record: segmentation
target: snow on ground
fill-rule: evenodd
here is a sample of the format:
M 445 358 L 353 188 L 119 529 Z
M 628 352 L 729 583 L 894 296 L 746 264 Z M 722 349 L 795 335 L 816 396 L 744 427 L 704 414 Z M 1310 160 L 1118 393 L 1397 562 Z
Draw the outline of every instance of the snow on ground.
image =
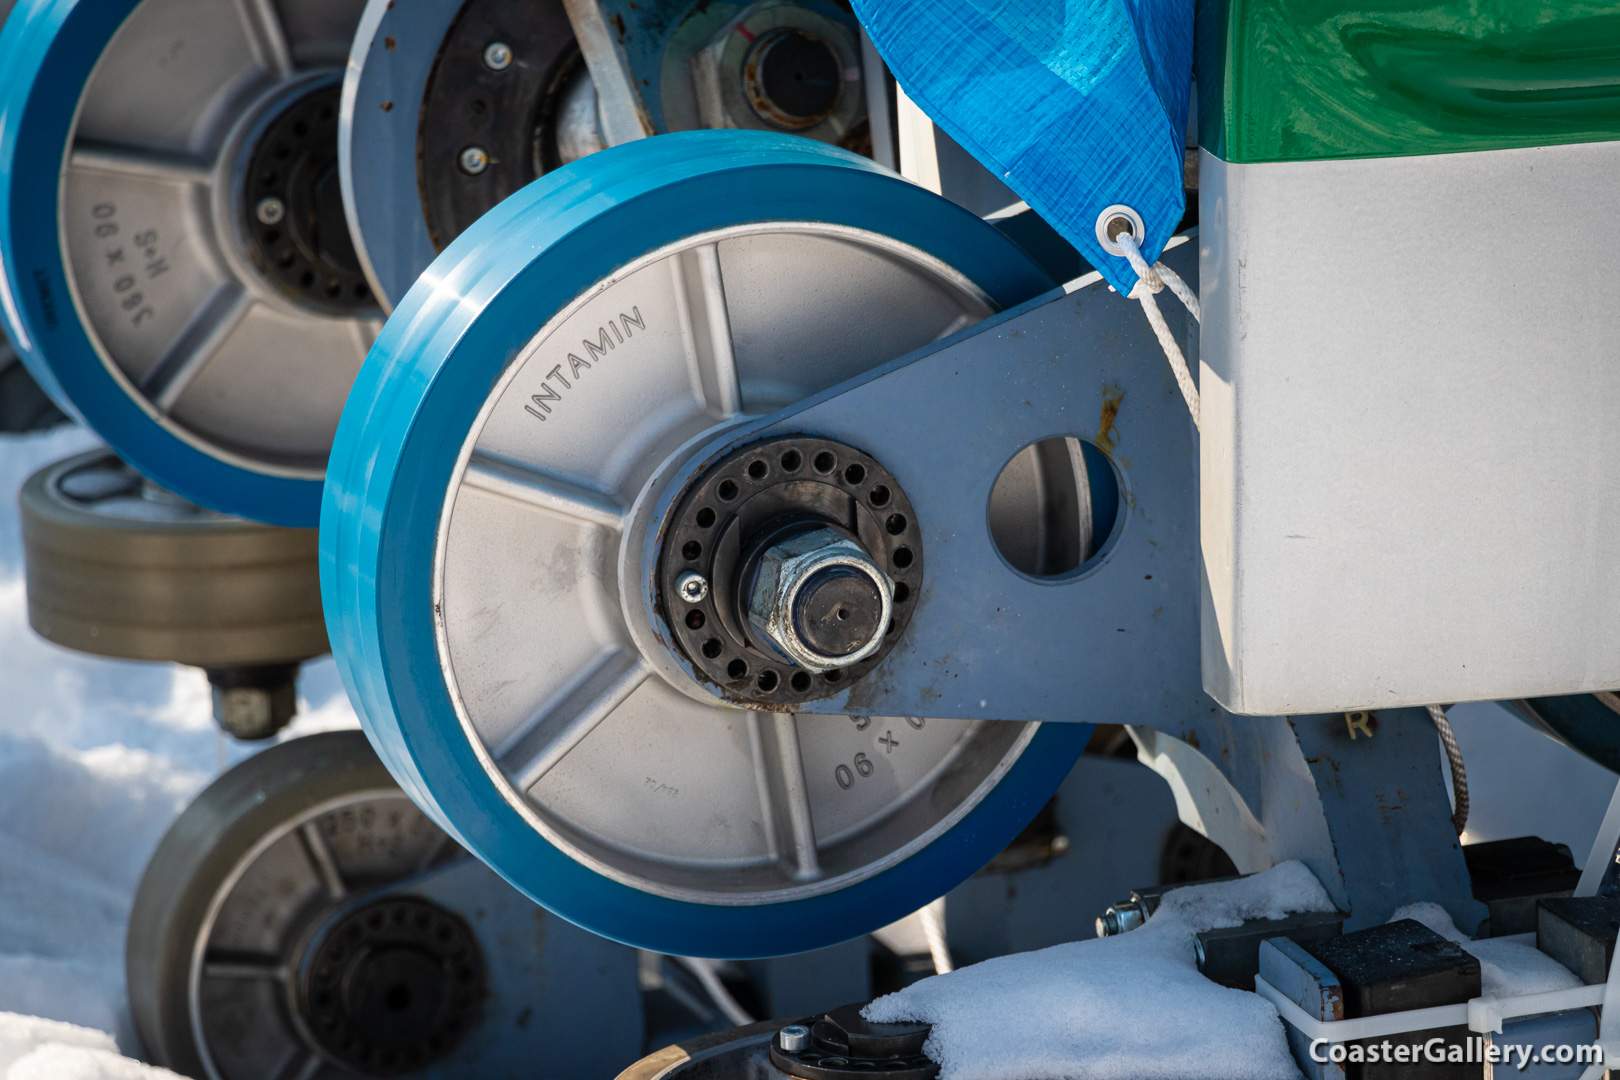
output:
M 1129 933 L 998 958 L 922 981 L 872 1003 L 863 1014 L 872 1021 L 922 1020 L 934 1025 L 925 1049 L 941 1066 L 940 1080 L 1140 1080 L 1146 1069 L 1157 1080 L 1298 1080 L 1299 1076 L 1273 1006 L 1253 993 L 1222 987 L 1198 973 L 1192 935 L 1201 930 L 1242 925 L 1243 921 L 1334 909 L 1326 891 L 1302 863 L 1287 862 L 1242 880 L 1182 887 L 1166 894 L 1147 924 Z
M 46 464 L 97 444 L 91 435 L 72 427 L 30 436 L 0 436 L 0 1012 L 46 1017 L 109 1033 L 126 1052 L 136 1049 L 124 1001 L 123 940 L 131 900 L 149 855 L 175 816 L 219 772 L 254 752 L 219 733 L 212 720 L 209 690 L 203 672 L 178 666 L 102 659 L 60 648 L 35 637 L 27 623 L 15 494 L 27 476 Z M 111 1039 L 19 1055 L 14 1044 L 39 1042 L 11 1017 L 0 1016 L 0 1077 L 117 1078 L 136 1075 L 118 1062 Z M 288 735 L 356 723 L 329 659 L 307 665 L 299 686 L 303 713 Z

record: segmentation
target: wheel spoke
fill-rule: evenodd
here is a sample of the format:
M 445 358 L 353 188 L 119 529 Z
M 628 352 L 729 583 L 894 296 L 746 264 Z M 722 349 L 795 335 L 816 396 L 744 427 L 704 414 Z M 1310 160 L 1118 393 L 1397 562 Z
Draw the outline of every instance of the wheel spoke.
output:
M 752 713 L 751 717 L 756 779 L 773 855 L 785 864 L 791 863 L 793 877 L 801 882 L 821 876 L 808 791 L 798 739 L 796 715 L 780 713 Z
M 521 466 L 489 454 L 475 453 L 466 470 L 464 482 L 473 488 L 528 504 L 546 511 L 618 532 L 623 528 L 625 510 L 606 493 L 571 482 L 544 471 Z
M 331 851 L 320 831 L 317 821 L 310 821 L 299 827 L 299 833 L 305 853 L 331 898 L 337 900 L 344 898 L 348 892 Z
M 741 394 L 718 248 L 714 243 L 681 253 L 674 261 L 683 334 L 686 338 L 693 368 L 693 379 L 704 401 L 724 419 L 742 412 Z
M 237 0 L 238 9 L 253 51 L 260 65 L 277 77 L 283 77 L 293 72 L 295 65 L 282 21 L 273 0 Z
M 651 675 L 651 669 L 637 652 L 616 649 L 603 655 L 577 682 L 554 701 L 548 703 L 496 750 L 500 766 L 518 789 L 527 792 L 619 706 Z
M 211 164 L 192 157 L 149 148 L 86 140 L 81 140 L 74 145 L 69 158 L 70 167 L 78 170 L 178 184 L 207 184 L 211 177 Z
M 220 287 L 205 305 L 200 308 L 144 380 L 141 389 L 161 412 L 169 412 L 217 353 L 224 342 L 248 314 L 254 302 L 249 294 L 238 285 L 232 283 Z
M 253 981 L 286 981 L 291 976 L 284 964 L 276 957 L 264 954 L 211 951 L 204 956 L 201 972 L 204 977 L 221 979 Z

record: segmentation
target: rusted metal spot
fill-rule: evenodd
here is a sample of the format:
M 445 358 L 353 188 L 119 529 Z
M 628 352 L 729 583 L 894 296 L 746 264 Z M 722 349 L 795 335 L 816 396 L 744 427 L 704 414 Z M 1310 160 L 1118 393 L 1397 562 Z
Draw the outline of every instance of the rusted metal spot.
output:
M 1113 428 L 1125 393 L 1118 385 L 1105 384 L 1102 393 L 1102 400 L 1095 444 L 1105 454 L 1112 457 L 1116 449 L 1116 442 Z

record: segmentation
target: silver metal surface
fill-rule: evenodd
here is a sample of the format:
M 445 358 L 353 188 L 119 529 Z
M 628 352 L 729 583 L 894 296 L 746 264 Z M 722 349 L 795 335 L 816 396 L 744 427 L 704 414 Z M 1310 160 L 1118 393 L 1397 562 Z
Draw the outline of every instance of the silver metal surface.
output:
M 351 895 L 377 885 L 408 878 L 460 852 L 397 788 L 354 792 L 318 805 L 271 830 L 233 868 L 211 900 L 192 954 L 188 986 L 192 1025 L 208 1080 L 266 1080 L 334 1078 L 351 1074 L 324 1059 L 285 1003 L 299 940 L 318 915 Z
M 629 70 L 629 64 L 607 23 L 597 0 L 562 0 L 600 100 L 601 127 L 609 145 L 616 145 L 653 135 L 654 127 Z
M 1247 165 L 1201 156 L 1202 401 L 1203 680 L 1210 694 L 1236 713 L 1289 714 L 1571 694 L 1620 686 L 1620 432 L 1610 408 L 1620 397 L 1620 226 L 1605 202 L 1620 163 L 1620 143 L 1428 156 Z
M 809 1044 L 809 1029 L 805 1025 L 795 1025 L 784 1026 L 778 1033 L 778 1043 L 781 1049 L 787 1052 L 796 1052 L 804 1050 Z
M 61 235 L 75 307 L 111 371 L 156 421 L 207 453 L 255 471 L 282 476 L 319 477 L 347 391 L 378 327 L 372 318 L 319 315 L 285 296 L 253 268 L 245 246 L 241 172 L 254 137 L 290 98 L 335 80 L 360 10 L 356 0 L 314 6 L 289 0 L 238 5 L 224 0 L 142 0 L 112 38 L 81 95 L 63 171 Z
M 557 113 L 555 138 L 558 155 L 564 165 L 604 149 L 609 145 L 602 125 L 601 106 L 589 68 L 578 71 L 562 97 Z
M 815 673 L 856 664 L 879 649 L 892 617 L 893 585 L 888 576 L 858 544 L 829 529 L 797 535 L 772 547 L 762 555 L 756 580 L 749 597 L 748 612 L 751 623 L 797 665 Z M 852 569 L 872 582 L 881 597 L 881 615 L 871 638 L 853 652 L 842 656 L 829 656 L 816 651 L 797 631 L 794 614 L 802 588 L 817 574 L 834 566 Z
M 435 602 L 441 664 L 462 728 L 496 789 L 547 839 L 601 874 L 660 895 L 718 904 L 768 903 L 837 890 L 893 865 L 939 836 L 989 792 L 1035 734 L 1035 725 L 908 716 L 813 717 L 726 708 L 699 686 L 657 631 L 649 593 L 658 551 L 658 505 L 677 495 L 664 486 L 696 446 L 744 419 L 802 399 L 981 319 L 991 310 L 980 292 L 949 268 L 886 237 L 818 223 L 770 223 L 702 235 L 634 262 L 586 293 L 541 329 L 495 387 L 466 441 L 444 507 L 437 544 Z

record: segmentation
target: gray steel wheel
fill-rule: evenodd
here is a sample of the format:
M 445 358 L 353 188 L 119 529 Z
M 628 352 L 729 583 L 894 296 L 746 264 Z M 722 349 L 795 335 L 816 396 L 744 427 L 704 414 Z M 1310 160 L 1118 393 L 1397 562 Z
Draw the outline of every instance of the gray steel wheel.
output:
M 108 450 L 94 450 L 55 463 L 30 476 L 19 493 L 29 617 L 33 630 L 52 642 L 85 652 L 120 658 L 175 662 L 213 669 L 291 663 L 325 653 L 328 647 L 320 600 L 316 531 L 266 526 L 204 510 L 148 484 Z
M 135 894 L 126 947 L 126 975 L 132 1015 L 149 1060 L 187 1075 L 212 1080 L 310 1080 L 368 1075 L 339 1066 L 322 1048 L 293 1003 L 300 949 L 319 920 L 351 895 L 413 875 L 459 855 L 459 850 L 397 787 L 360 731 L 341 731 L 310 736 L 272 747 L 226 773 L 200 795 L 175 822 L 158 847 Z
M 140 0 L 107 44 L 79 98 L 62 177 L 62 240 L 76 312 L 118 384 L 160 427 L 220 461 L 266 476 L 319 480 L 345 396 L 381 321 L 349 241 L 335 164 L 340 71 L 363 5 L 357 0 L 312 4 L 263 0 Z

